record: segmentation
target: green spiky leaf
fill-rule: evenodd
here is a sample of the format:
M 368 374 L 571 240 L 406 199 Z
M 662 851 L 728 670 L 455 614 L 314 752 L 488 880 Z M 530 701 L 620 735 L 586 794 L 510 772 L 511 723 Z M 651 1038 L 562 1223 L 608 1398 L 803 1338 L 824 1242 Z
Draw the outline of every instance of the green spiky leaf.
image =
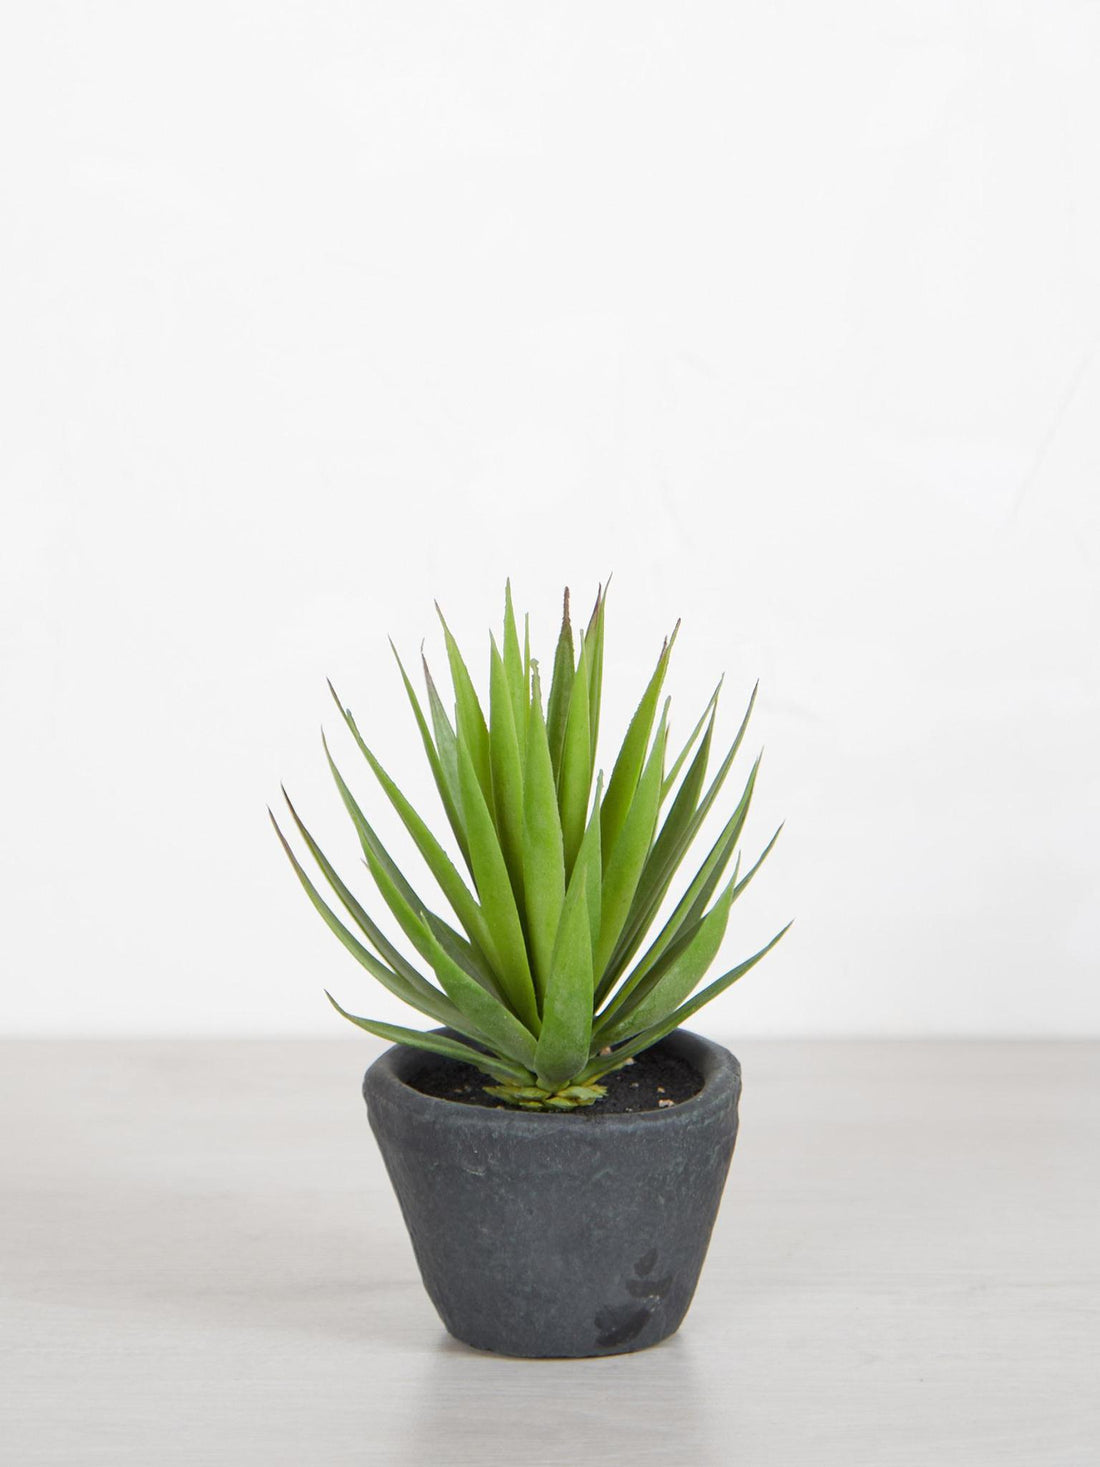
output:
M 401 1044 L 420 1049 L 475 1066 L 498 1081 L 527 1085 L 533 1083 L 534 1077 L 524 1071 L 522 1067 L 460 1042 L 430 1031 L 418 1031 L 356 1016 L 344 1009 L 326 989 L 325 995 L 335 1010 L 347 1020 L 375 1036 L 394 1044 Z
M 494 641 L 491 645 L 490 702 L 490 749 L 494 821 L 516 903 L 522 904 L 524 887 L 523 858 L 524 792 L 523 754 L 518 736 L 505 664 Z M 526 729 L 526 713 L 522 723 Z
M 677 1028 L 701 1008 L 747 973 L 780 941 L 793 923 L 789 923 L 758 952 L 720 977 L 659 1022 L 612 1050 L 611 1056 L 598 1056 L 587 1065 L 578 1078 L 577 1083 L 588 1084 L 609 1073 Z
M 637 784 L 612 852 L 604 852 L 601 923 L 595 958 L 595 973 L 601 975 L 613 951 L 632 903 L 652 843 L 662 788 L 667 730 L 666 716 L 663 712 L 661 721 L 642 775 Z
M 446 816 L 464 858 L 468 860 L 465 835 L 454 784 L 437 748 L 417 695 L 395 646 L 391 640 L 390 644 L 401 675 L 408 699 L 412 708 L 422 742 Z
M 491 802 L 492 794 L 490 749 L 488 728 L 482 708 L 466 664 L 438 605 L 437 613 L 443 629 L 456 700 L 456 733 L 458 741 L 467 749 L 485 799 Z
M 525 759 L 529 697 L 529 647 L 527 662 L 521 653 L 510 585 L 507 581 L 505 596 L 505 612 L 502 654 L 503 665 L 511 707 L 521 767 Z
M 524 796 L 523 854 L 525 910 L 532 969 L 541 1007 L 550 970 L 552 954 L 565 896 L 565 875 L 563 839 L 547 731 L 543 716 L 537 665 L 532 671 L 533 686 L 529 725 Z
M 412 1007 L 446 1025 L 470 1032 L 461 1012 L 443 995 L 426 984 L 421 988 L 412 984 L 377 961 L 372 955 L 339 920 L 324 901 L 298 861 L 270 810 L 268 811 L 272 824 L 299 881 L 313 905 L 328 927 L 358 962 L 390 991 Z
M 559 772 L 567 716 L 570 703 L 575 672 L 573 640 L 569 609 L 569 591 L 566 587 L 563 600 L 563 616 L 554 658 L 551 682 L 547 705 L 546 720 L 552 763 L 556 778 Z
M 476 945 L 492 960 L 497 951 L 492 931 L 481 909 L 440 844 L 423 820 L 383 768 L 362 739 L 350 710 L 344 707 L 330 682 L 330 691 L 359 748 L 401 819 L 460 922 Z
M 593 954 L 588 902 L 588 868 L 599 859 L 599 820 L 597 807 L 589 822 L 567 890 L 552 956 L 542 1024 L 534 1065 L 539 1083 L 554 1089 L 571 1081 L 588 1058 L 593 1018 Z
M 678 622 L 671 638 L 664 643 L 656 668 L 633 716 L 612 770 L 601 814 L 603 851 L 605 863 L 614 851 L 621 829 L 627 818 L 645 760 L 651 732 L 670 655 L 679 627 Z
M 536 996 L 520 917 L 500 842 L 484 795 L 477 780 L 472 757 L 460 737 L 459 744 L 459 775 L 465 821 L 473 870 L 481 903 L 479 910 L 491 934 L 491 951 L 495 958 L 494 971 L 514 1013 L 536 1034 L 539 1024 Z
M 566 876 L 570 876 L 582 839 L 586 822 L 593 769 L 591 749 L 589 711 L 588 649 L 583 639 L 567 712 L 558 779 L 558 800 L 561 817 Z
M 680 941 L 631 988 L 620 989 L 606 1016 L 597 1026 L 597 1036 L 601 1044 L 613 1044 L 662 1020 L 690 995 L 714 960 L 725 932 L 733 897 L 732 882 L 708 913 L 689 928 Z

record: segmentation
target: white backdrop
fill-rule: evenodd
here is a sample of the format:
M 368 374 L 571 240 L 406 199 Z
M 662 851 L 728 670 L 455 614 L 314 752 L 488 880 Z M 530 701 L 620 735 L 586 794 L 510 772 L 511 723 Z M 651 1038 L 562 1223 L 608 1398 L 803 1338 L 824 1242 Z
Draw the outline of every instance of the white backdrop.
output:
M 3 1027 L 11 1032 L 345 1032 L 320 995 L 324 983 L 360 1013 L 406 1017 L 342 952 L 308 908 L 265 823 L 281 777 L 347 869 L 357 861 L 316 736 L 323 719 L 354 771 L 323 682 L 331 674 L 393 772 L 430 806 L 423 764 L 385 636 L 414 658 L 423 635 L 442 670 L 433 596 L 478 662 L 508 574 L 548 657 L 563 583 L 586 605 L 610 569 L 606 734 L 619 732 L 666 629 L 684 617 L 670 688 L 683 734 L 723 669 L 727 733 L 758 674 L 762 696 L 749 744 L 767 746 L 747 851 L 788 818 L 778 850 L 736 910 L 723 955 L 735 961 L 793 914 L 798 922 L 778 952 L 702 1017 L 713 1034 L 1080 1034 L 1100 1032 L 1098 479 L 1100 383 L 1100 7 L 1069 3 L 487 4 L 304 4 L 9 6 L 0 47 L 3 709 Z

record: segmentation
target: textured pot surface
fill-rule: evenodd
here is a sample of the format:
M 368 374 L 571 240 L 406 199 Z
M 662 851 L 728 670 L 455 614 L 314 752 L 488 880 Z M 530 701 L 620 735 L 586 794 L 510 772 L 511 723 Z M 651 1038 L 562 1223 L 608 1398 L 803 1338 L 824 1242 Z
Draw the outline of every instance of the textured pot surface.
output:
M 366 1072 L 363 1089 L 370 1121 L 402 1209 L 426 1290 L 451 1334 L 477 1348 L 526 1357 L 605 1355 L 643 1349 L 674 1333 L 687 1311 L 701 1270 L 736 1138 L 741 1066 L 725 1048 L 681 1029 L 660 1043 L 690 1063 L 704 1079 L 699 1094 L 671 1108 L 634 1114 L 563 1115 L 480 1108 L 421 1094 L 408 1083 L 433 1057 L 400 1045 L 385 1052 Z

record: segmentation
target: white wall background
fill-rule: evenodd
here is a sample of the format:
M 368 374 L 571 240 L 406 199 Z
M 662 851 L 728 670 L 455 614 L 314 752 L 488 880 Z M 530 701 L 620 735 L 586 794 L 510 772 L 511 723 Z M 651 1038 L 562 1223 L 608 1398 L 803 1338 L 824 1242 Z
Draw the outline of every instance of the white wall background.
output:
M 725 668 L 729 732 L 756 675 L 763 685 L 752 743 L 767 745 L 749 852 L 788 817 L 778 852 L 738 907 L 724 953 L 732 962 L 796 914 L 787 943 L 706 1017 L 715 1034 L 1082 1034 L 1100 1031 L 1099 659 L 1100 6 L 1080 3 L 883 3 L 288 4 L 8 6 L 0 55 L 2 435 L 3 1026 L 13 1032 L 343 1032 L 320 986 L 376 1017 L 408 1017 L 345 957 L 304 902 L 265 822 L 281 777 L 351 871 L 357 855 L 323 765 L 317 724 L 334 727 L 323 676 L 333 675 L 390 767 L 428 804 L 426 777 L 385 639 L 439 649 L 431 600 L 438 595 L 465 644 L 481 648 L 508 573 L 548 653 L 563 582 L 586 604 L 610 568 L 608 733 L 619 731 L 666 628 L 684 618 L 671 687 L 682 733 Z

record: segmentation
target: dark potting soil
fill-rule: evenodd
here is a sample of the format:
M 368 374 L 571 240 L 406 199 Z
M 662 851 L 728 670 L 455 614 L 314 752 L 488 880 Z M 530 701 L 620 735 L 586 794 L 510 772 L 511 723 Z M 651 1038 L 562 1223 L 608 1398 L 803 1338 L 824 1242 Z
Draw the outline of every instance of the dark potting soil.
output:
M 527 1110 L 525 1114 L 550 1114 L 592 1118 L 599 1115 L 633 1113 L 667 1108 L 690 1098 L 702 1089 L 702 1078 L 686 1061 L 667 1052 L 659 1044 L 639 1054 L 621 1068 L 605 1076 L 598 1082 L 606 1087 L 607 1095 L 592 1104 L 569 1111 L 539 1112 Z M 481 1107 L 508 1110 L 520 1109 L 486 1093 L 484 1086 L 496 1083 L 472 1065 L 442 1057 L 434 1057 L 408 1081 L 413 1087 L 426 1095 Z

